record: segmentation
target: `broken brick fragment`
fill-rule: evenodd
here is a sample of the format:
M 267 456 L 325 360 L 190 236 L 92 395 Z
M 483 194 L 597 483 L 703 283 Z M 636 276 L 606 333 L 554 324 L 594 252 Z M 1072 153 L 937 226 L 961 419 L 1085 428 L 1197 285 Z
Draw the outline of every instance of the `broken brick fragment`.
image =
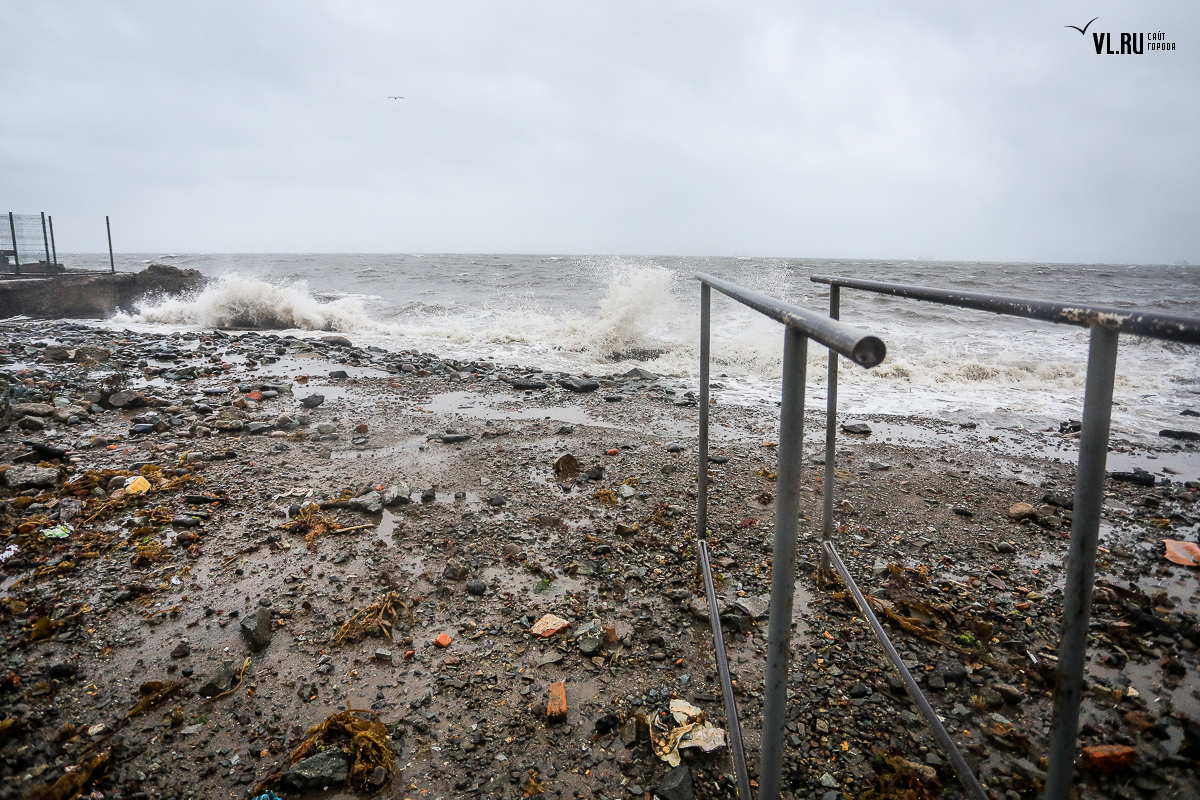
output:
M 1085 769 L 1092 772 L 1107 773 L 1125 770 L 1132 766 L 1136 757 L 1136 749 L 1130 746 L 1120 745 L 1101 745 L 1082 748 L 1082 764 Z
M 547 716 L 550 722 L 565 722 L 568 710 L 564 682 L 559 681 L 550 684 L 549 691 L 549 697 L 547 707 Z
M 442 632 L 434 641 L 435 645 L 440 648 L 444 648 L 450 645 L 452 641 L 451 637 L 446 633 Z
M 564 619 L 553 614 L 546 614 L 537 621 L 532 627 L 530 632 L 543 638 L 547 638 L 554 635 L 568 627 L 569 623 Z

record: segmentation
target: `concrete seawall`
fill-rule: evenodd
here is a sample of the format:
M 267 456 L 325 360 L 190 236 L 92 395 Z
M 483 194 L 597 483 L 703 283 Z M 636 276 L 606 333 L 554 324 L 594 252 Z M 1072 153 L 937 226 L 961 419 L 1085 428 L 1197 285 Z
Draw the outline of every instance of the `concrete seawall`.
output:
M 153 264 L 139 273 L 67 273 L 45 276 L 16 277 L 0 280 L 0 317 L 24 316 L 50 318 L 74 317 L 85 318 L 102 318 L 121 310 L 132 310 L 136 302 L 146 296 L 158 294 L 174 294 L 200 289 L 207 279 L 196 269 L 182 270 L 171 266 Z

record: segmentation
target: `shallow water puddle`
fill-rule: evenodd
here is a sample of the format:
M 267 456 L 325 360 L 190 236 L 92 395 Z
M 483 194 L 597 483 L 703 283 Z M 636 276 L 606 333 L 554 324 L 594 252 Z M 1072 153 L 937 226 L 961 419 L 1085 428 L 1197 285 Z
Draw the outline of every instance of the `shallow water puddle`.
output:
M 572 405 L 535 406 L 518 396 L 508 397 L 484 396 L 470 391 L 457 391 L 437 395 L 422 405 L 423 409 L 430 412 L 482 419 L 525 420 L 554 420 L 573 424 L 613 428 L 622 427 L 592 418 L 584 408 Z M 497 404 L 527 406 L 523 408 L 499 408 Z

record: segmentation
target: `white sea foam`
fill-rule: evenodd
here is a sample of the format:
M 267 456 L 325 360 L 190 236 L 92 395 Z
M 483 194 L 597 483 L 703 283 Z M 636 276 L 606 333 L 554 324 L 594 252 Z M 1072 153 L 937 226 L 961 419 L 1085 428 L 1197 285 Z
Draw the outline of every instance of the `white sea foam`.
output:
M 145 323 L 202 328 L 243 328 L 247 327 L 348 332 L 359 331 L 382 333 L 388 329 L 368 316 L 359 297 L 343 297 L 322 302 L 311 294 L 306 281 L 278 284 L 230 273 L 217 278 L 199 291 L 188 295 L 150 300 L 139 306 L 137 313 L 131 315 L 119 314 L 112 321 L 119 323 Z
M 395 349 L 415 348 L 457 358 L 486 358 L 568 372 L 623 372 L 636 364 L 694 386 L 698 369 L 698 288 L 683 272 L 658 265 L 612 259 L 573 266 L 587 270 L 536 274 L 524 285 L 519 272 L 492 283 L 482 272 L 467 282 L 455 280 L 452 289 L 429 288 L 420 277 L 403 289 L 391 284 L 327 286 L 314 293 L 304 280 L 260 280 L 231 270 L 191 296 L 147 301 L 132 315 L 117 315 L 113 324 L 203 329 L 256 327 L 296 331 L 334 331 L 356 335 L 355 341 Z M 881 366 L 867 371 L 843 361 L 839 382 L 843 408 L 849 411 L 912 414 L 1009 409 L 1048 419 L 1078 418 L 1086 365 L 1087 333 L 1080 329 L 1015 322 L 997 332 L 998 321 L 955 316 L 953 310 L 873 299 L 848 307 L 844 318 L 883 337 L 890 354 Z M 1116 416 L 1126 427 L 1147 431 L 1166 426 L 1195 395 L 1200 382 L 1195 349 L 1131 338 L 1123 343 L 1115 396 L 1123 404 Z M 712 344 L 713 378 L 731 387 L 723 393 L 750 402 L 778 399 L 782 326 L 714 292 Z M 775 265 L 749 268 L 738 282 L 811 308 L 821 301 L 797 293 L 794 277 Z M 818 398 L 825 380 L 826 350 L 814 344 L 809 347 L 808 380 Z

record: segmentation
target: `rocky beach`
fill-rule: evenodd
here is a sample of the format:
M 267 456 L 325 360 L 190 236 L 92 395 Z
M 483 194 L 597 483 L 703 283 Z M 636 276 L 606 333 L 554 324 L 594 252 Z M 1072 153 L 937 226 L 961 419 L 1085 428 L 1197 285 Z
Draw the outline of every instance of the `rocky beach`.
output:
M 138 332 L 57 320 L 0 322 L 4 414 L 0 443 L 0 798 L 89 798 L 416 797 L 707 798 L 735 796 L 707 612 L 693 550 L 698 416 L 694 379 L 637 370 L 587 375 L 363 345 L 351 334 L 286 335 L 258 330 Z M 837 442 L 837 545 L 921 686 L 994 798 L 1034 798 L 1042 788 L 1078 427 L 1070 420 L 1042 429 L 938 418 L 878 414 L 844 419 Z M 1113 438 L 1095 595 L 1077 782 L 1081 798 L 1196 798 L 1200 735 L 1197 599 L 1200 452 L 1186 435 L 1149 444 Z M 783 786 L 796 798 L 956 798 L 963 792 L 845 588 L 817 573 L 824 417 L 809 405 Z M 709 521 L 721 614 L 753 778 L 758 749 L 778 427 L 776 405 L 728 403 L 719 376 L 713 386 Z M 1179 418 L 1181 433 L 1197 429 L 1194 407 Z

